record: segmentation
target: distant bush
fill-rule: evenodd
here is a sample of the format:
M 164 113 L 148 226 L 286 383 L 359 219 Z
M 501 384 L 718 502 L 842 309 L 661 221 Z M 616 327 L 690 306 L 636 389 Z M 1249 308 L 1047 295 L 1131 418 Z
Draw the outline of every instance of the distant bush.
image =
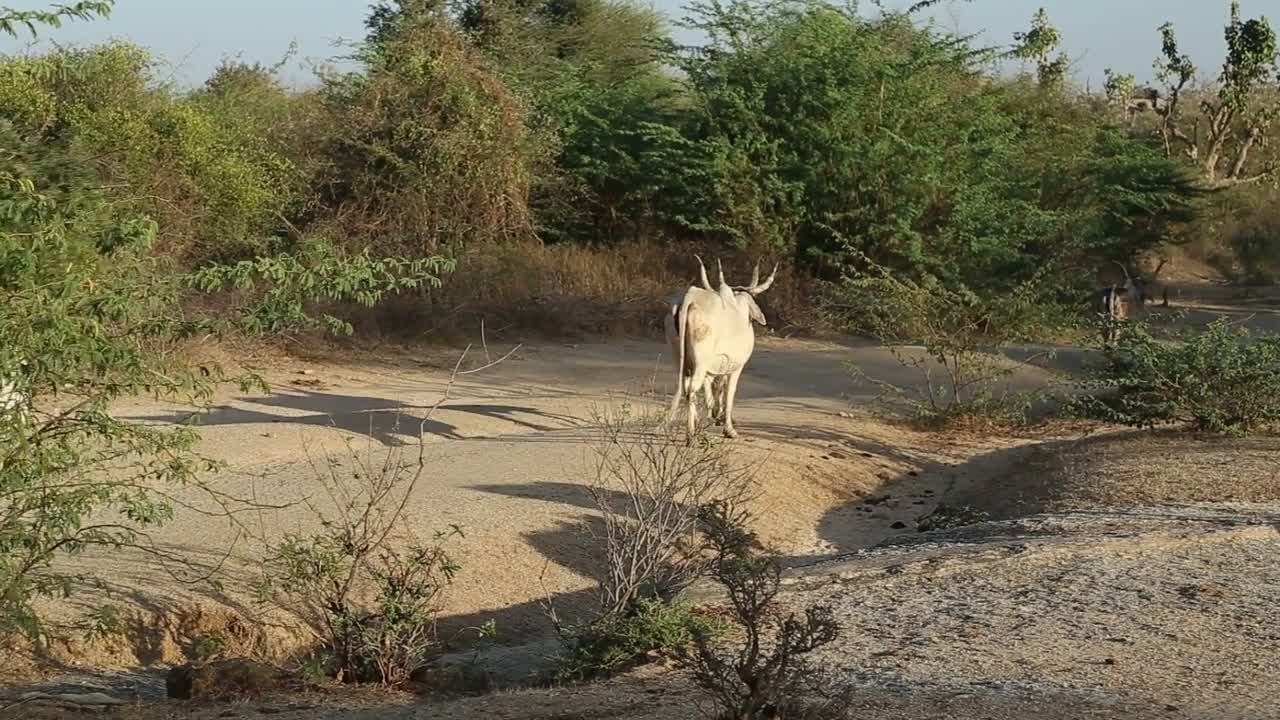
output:
M 1187 332 L 1180 342 L 1168 343 L 1155 339 L 1143 324 L 1135 324 L 1122 333 L 1117 343 L 1104 349 L 1105 363 L 1094 369 L 1083 387 L 1085 394 L 1074 402 L 1074 410 L 1084 416 L 1136 427 L 1184 424 L 1196 431 L 1239 435 L 1276 429 L 1280 424 L 1280 337 L 1269 335 L 1252 336 L 1247 329 L 1234 327 L 1228 320 L 1217 320 L 1204 329 Z
M 902 387 L 869 377 L 858 367 L 850 366 L 855 377 L 881 387 L 885 401 L 904 404 L 914 420 L 933 425 L 975 422 L 1013 424 L 1024 422 L 1028 399 L 1012 392 L 1004 385 L 1017 367 L 1000 352 L 1011 343 L 1028 341 L 1071 324 L 1071 310 L 1046 302 L 1034 281 L 1027 282 L 1001 298 L 985 297 L 975 292 L 949 289 L 937 282 L 919 283 L 882 272 L 877 275 L 860 275 L 828 288 L 833 300 L 833 324 L 883 342 L 899 363 L 917 376 L 918 382 Z
M 1239 279 L 1249 284 L 1260 285 L 1274 284 L 1280 281 L 1280 215 L 1273 204 L 1269 210 L 1256 212 L 1248 223 L 1236 227 L 1229 240 L 1233 255 L 1240 269 Z
M 364 50 L 368 71 L 327 78 L 322 93 L 326 114 L 320 143 L 326 160 L 313 179 L 318 200 L 358 243 L 372 242 L 377 249 L 407 256 L 434 254 L 442 250 L 532 238 L 533 223 L 528 202 L 536 148 L 526 128 L 525 106 L 462 34 L 431 12 L 409 16 Z

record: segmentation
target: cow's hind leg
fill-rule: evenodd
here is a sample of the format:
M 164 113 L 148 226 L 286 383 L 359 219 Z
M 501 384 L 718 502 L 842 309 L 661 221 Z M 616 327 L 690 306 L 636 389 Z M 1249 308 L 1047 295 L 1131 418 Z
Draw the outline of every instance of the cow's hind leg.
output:
M 668 423 L 675 423 L 681 399 L 681 385 L 687 385 L 687 379 L 682 372 L 677 372 L 677 387 L 673 393 L 670 408 L 668 419 Z
M 687 426 L 688 440 L 691 444 L 696 433 L 697 417 L 697 396 L 708 382 L 708 378 L 705 371 L 695 368 L 693 374 L 688 378 L 686 387 L 688 399 L 687 406 Z
M 717 386 L 723 382 L 721 376 L 709 376 L 704 386 L 704 395 L 709 417 L 710 417 L 714 425 L 723 422 L 723 409 L 719 402 L 722 395 Z
M 724 435 L 729 438 L 737 438 L 739 435 L 734 426 L 732 416 L 733 405 L 740 376 L 742 372 L 742 368 L 740 368 L 728 376 L 727 385 L 723 394 L 724 412 Z

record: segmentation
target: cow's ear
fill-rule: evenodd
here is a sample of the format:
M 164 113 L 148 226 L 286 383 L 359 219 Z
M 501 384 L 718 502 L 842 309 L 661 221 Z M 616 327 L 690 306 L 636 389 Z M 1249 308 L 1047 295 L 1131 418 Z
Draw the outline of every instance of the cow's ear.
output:
M 767 326 L 767 321 L 763 313 L 754 299 L 747 295 L 747 300 L 749 304 L 750 315 L 752 320 L 762 326 Z

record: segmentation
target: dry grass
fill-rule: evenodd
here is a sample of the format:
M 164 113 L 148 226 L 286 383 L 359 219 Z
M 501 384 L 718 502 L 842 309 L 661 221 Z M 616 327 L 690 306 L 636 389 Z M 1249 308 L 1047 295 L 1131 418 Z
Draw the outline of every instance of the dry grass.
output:
M 708 262 L 721 258 L 729 283 L 747 282 L 757 256 L 738 251 L 729 252 L 687 244 L 672 245 L 654 241 L 603 247 L 527 242 L 472 247 L 459 256 L 457 270 L 445 279 L 445 286 L 428 297 L 403 296 L 373 311 L 354 310 L 356 332 L 365 337 L 400 339 L 415 336 L 444 341 L 473 337 L 482 319 L 490 338 L 518 337 L 580 338 L 594 336 L 651 336 L 661 333 L 667 301 L 697 279 L 696 253 Z M 823 329 L 811 297 L 812 282 L 784 265 L 774 288 L 759 300 L 773 330 L 783 334 L 807 334 Z
M 997 519 L 1064 510 L 1210 502 L 1280 503 L 1280 439 L 1267 437 L 1240 439 L 1199 439 L 1176 433 L 1125 431 L 1070 441 L 1050 442 L 1004 452 L 1018 454 L 1000 465 L 1005 469 L 948 498 L 948 502 L 976 507 Z

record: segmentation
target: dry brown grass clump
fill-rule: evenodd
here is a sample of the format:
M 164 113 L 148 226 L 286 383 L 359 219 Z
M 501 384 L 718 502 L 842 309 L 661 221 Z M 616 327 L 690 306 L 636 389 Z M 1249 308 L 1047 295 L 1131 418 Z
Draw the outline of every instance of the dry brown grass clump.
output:
M 1017 454 L 999 465 L 1005 469 L 948 498 L 948 502 L 975 507 L 998 519 L 1051 511 L 1215 502 L 1280 503 L 1280 439 L 1269 437 L 1237 439 L 1196 439 L 1183 434 L 1133 431 L 1107 434 L 1074 441 L 1059 441 L 1005 451 Z
M 441 340 L 473 335 L 482 318 L 490 338 L 543 336 L 576 338 L 588 336 L 661 335 L 667 301 L 697 279 L 695 255 L 723 260 L 728 281 L 749 277 L 756 256 L 740 251 L 729 252 L 690 244 L 672 245 L 653 240 L 602 247 L 530 242 L 473 245 L 459 253 L 457 270 L 444 278 L 444 286 L 426 298 L 406 295 L 374 311 L 360 311 L 356 328 L 361 334 L 397 338 L 422 335 Z M 784 265 L 775 286 L 778 292 L 761 301 L 772 331 L 783 334 L 802 334 L 822 330 L 810 293 L 812 283 Z

